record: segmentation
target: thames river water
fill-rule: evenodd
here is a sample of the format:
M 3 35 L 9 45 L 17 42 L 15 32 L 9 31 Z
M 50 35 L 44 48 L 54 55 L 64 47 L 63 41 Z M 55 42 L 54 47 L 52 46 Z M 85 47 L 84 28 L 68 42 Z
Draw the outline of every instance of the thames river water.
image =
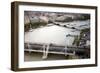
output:
M 44 44 L 42 43 L 50 44 L 50 43 L 64 46 L 67 45 L 72 45 L 73 41 L 74 41 L 74 37 L 72 36 L 67 37 L 65 36 L 70 34 L 71 35 L 80 35 L 80 31 L 81 29 L 90 28 L 90 20 L 86 20 L 84 21 L 80 21 L 66 22 L 62 22 L 64 23 L 60 22 L 59 23 L 57 22 L 55 23 L 60 24 L 60 26 L 56 25 L 52 24 L 54 23 L 50 24 L 47 24 L 47 26 L 39 27 L 41 28 L 32 29 L 31 31 L 27 32 L 25 32 L 25 40 L 24 41 L 28 43 L 35 43 Z M 77 29 L 71 29 L 71 27 L 73 27 Z M 63 27 L 65 25 L 68 27 Z

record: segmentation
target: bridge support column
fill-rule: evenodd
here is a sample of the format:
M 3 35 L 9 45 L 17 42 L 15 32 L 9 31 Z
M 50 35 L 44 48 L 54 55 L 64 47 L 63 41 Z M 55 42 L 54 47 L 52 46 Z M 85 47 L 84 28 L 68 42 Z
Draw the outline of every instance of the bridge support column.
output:
M 43 54 L 42 59 L 46 59 L 48 55 L 49 48 L 49 44 L 45 45 L 43 45 Z

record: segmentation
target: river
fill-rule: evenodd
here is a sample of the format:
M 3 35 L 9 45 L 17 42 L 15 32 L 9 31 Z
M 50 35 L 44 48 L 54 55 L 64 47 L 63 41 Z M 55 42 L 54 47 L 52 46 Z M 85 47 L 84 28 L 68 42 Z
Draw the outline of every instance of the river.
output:
M 25 37 L 24 35 L 25 39 L 25 44 L 26 42 L 29 43 L 33 43 L 44 44 L 42 43 L 50 44 L 50 43 L 64 46 L 68 45 L 72 45 L 73 41 L 74 41 L 74 37 L 71 36 L 67 37 L 65 36 L 69 34 L 74 35 L 80 35 L 80 31 L 78 31 L 85 28 L 90 28 L 90 20 L 86 20 L 84 21 L 80 21 L 66 22 L 61 23 L 63 22 L 56 22 L 60 24 L 60 26 L 56 25 L 52 24 L 54 23 L 50 24 L 47 24 L 47 26 L 44 26 L 40 28 L 32 29 L 31 31 L 27 32 L 25 32 Z M 68 26 L 69 28 L 61 27 L 64 25 Z M 73 29 L 70 28 L 70 27 L 74 27 L 78 29 L 79 30 Z

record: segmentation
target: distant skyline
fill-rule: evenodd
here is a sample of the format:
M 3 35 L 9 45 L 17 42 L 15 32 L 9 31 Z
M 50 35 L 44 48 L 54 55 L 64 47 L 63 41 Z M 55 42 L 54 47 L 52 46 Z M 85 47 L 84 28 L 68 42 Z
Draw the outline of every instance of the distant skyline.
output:
M 80 18 L 81 17 L 82 19 L 82 16 L 88 16 L 90 19 L 90 14 L 77 13 L 73 13 L 59 12 L 52 12 L 38 11 L 24 11 L 24 21 L 25 23 L 29 23 L 31 19 L 32 20 L 37 19 L 39 18 L 47 22 L 50 20 L 51 21 L 56 21 L 54 20 L 61 21 L 67 19 L 68 20 L 72 20 L 70 18 L 74 19 Z M 67 17 L 71 17 L 69 18 Z

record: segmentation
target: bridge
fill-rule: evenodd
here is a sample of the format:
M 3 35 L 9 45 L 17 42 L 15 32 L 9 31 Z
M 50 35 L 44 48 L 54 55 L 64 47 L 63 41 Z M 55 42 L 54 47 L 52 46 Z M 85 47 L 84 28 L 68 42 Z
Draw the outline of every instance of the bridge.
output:
M 87 46 L 63 46 L 52 44 L 35 44 L 29 43 L 25 43 L 25 47 L 24 51 L 26 51 L 33 52 L 31 51 L 36 52 L 42 52 L 43 54 L 42 58 L 45 59 L 47 58 L 48 54 L 49 53 L 58 54 L 62 54 L 66 56 L 67 55 L 75 55 L 76 52 L 80 52 L 85 53 L 87 50 L 88 49 L 90 48 Z

